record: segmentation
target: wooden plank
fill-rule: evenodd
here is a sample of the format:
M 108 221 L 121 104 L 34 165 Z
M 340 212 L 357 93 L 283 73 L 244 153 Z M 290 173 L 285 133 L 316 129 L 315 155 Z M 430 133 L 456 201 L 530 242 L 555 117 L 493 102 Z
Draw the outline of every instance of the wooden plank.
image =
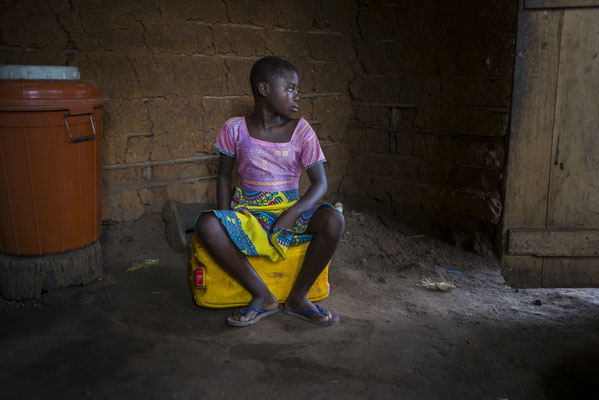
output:
M 547 222 L 547 227 L 589 229 L 599 229 L 599 56 L 599 8 L 568 10 L 564 12 L 562 40 L 557 90 L 554 136 Z
M 531 255 L 553 257 L 595 257 L 599 256 L 599 230 L 531 230 L 520 229 L 509 231 L 508 246 L 507 253 L 517 255 Z
M 529 9 L 556 8 L 566 8 L 589 7 L 599 7 L 599 0 L 524 0 L 524 8 Z
M 568 287 L 572 288 L 599 287 L 599 258 L 547 258 L 531 256 L 508 255 L 504 255 L 502 259 L 502 274 L 507 284 L 514 288 L 536 288 L 543 287 L 547 288 Z
M 599 287 L 599 258 L 548 258 L 544 260 L 543 270 L 542 287 L 569 287 L 574 288 Z
M 543 258 L 531 256 L 507 255 L 503 255 L 502 260 L 501 273 L 507 284 L 514 288 L 534 288 L 542 286 Z
M 560 32 L 563 11 L 532 12 L 520 10 L 518 18 L 518 28 L 509 142 L 505 181 L 506 185 L 502 234 L 512 228 L 545 228 L 547 199 L 547 192 L 549 185 L 549 172 L 552 153 L 552 137 L 559 54 Z

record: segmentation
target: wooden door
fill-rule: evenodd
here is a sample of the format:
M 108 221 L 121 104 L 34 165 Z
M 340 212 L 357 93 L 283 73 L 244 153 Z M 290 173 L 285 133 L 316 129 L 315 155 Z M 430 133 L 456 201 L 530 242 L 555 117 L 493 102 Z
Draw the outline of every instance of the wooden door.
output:
M 502 273 L 507 283 L 514 287 L 599 287 L 599 0 L 523 0 L 519 10 L 515 69 L 507 168 L 505 180 L 505 201 L 502 231 L 503 236 Z

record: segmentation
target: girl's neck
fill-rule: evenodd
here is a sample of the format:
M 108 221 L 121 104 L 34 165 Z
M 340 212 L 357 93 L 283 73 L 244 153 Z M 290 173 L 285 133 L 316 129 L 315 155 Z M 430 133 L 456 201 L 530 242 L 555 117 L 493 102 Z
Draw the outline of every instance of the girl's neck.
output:
M 253 123 L 251 124 L 259 126 L 266 131 L 274 126 L 278 126 L 290 119 L 286 117 L 260 107 L 255 107 L 253 113 L 247 118 Z

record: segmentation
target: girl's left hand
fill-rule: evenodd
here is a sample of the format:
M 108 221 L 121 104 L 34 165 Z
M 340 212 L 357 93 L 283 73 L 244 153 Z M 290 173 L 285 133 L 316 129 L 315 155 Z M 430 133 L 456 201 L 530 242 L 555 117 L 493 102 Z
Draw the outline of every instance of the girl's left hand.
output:
M 275 228 L 282 229 L 290 229 L 294 226 L 296 219 L 292 214 L 287 213 L 283 212 L 278 218 L 275 222 L 272 228 L 274 230 Z

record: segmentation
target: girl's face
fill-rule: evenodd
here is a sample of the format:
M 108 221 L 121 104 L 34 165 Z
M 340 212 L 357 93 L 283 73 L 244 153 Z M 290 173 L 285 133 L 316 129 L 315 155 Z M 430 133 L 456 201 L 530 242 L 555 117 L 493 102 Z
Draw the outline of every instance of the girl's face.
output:
M 291 117 L 299 108 L 299 78 L 296 71 L 286 70 L 279 76 L 274 77 L 269 83 L 269 94 L 267 97 L 275 112 L 280 115 Z

